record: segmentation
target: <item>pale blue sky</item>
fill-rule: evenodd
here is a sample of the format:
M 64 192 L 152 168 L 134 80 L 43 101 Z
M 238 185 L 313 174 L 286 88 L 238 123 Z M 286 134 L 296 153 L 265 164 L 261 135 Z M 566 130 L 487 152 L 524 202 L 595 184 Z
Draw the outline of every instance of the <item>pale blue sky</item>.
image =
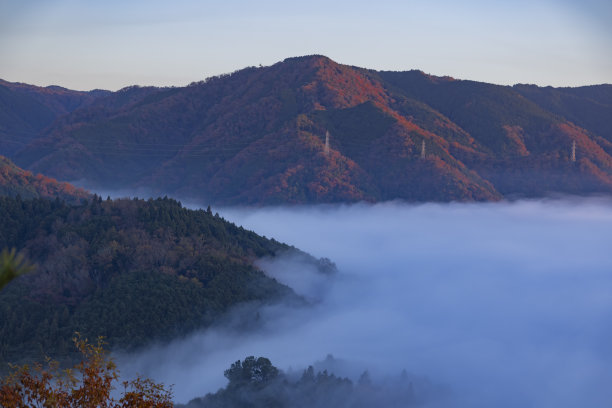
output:
M 275 0 L 246 1 L 142 0 L 0 0 L 0 78 L 40 85 L 56 84 L 75 89 L 105 88 L 114 90 L 129 85 L 180 85 L 252 65 L 269 65 L 288 57 L 309 54 L 323 54 L 341 63 L 378 69 L 399 70 L 420 69 L 428 73 L 502 84 L 535 83 L 540 85 L 569 86 L 612 82 L 612 1 L 590 0 L 438 1 L 354 0 L 296 2 Z

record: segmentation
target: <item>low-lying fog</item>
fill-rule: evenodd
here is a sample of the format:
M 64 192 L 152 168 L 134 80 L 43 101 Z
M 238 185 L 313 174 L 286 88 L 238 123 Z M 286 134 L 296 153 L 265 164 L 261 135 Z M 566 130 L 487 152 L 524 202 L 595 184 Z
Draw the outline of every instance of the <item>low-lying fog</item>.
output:
M 409 205 L 394 203 L 368 205 L 218 210 L 222 216 L 255 232 L 293 245 L 318 257 L 328 257 L 336 263 L 340 272 L 331 280 L 316 276 L 311 270 L 286 259 L 278 262 L 260 261 L 264 268 L 308 298 L 321 300 L 314 308 L 296 310 L 289 307 L 271 307 L 259 312 L 264 328 L 246 334 L 230 329 L 211 330 L 163 347 L 157 347 L 135 356 L 119 357 L 123 375 L 137 372 L 174 386 L 176 402 L 183 402 L 225 386 L 224 371 L 235 361 L 250 355 L 269 357 L 274 365 L 284 370 L 300 370 L 330 354 L 351 364 L 341 374 L 355 378 L 367 367 L 374 382 L 405 370 L 449 389 L 444 399 L 433 399 L 429 406 L 470 407 L 606 407 L 612 400 L 612 200 L 582 200 L 526 201 L 498 204 L 441 204 Z

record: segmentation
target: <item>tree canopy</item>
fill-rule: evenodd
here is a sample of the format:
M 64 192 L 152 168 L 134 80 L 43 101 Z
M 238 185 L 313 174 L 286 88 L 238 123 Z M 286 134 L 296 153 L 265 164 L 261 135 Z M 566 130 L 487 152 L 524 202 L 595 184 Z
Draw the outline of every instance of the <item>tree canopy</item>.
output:
M 123 390 L 119 399 L 112 397 L 112 391 L 118 386 L 119 372 L 103 347 L 104 343 L 100 337 L 94 345 L 78 334 L 72 339 L 82 358 L 81 362 L 69 369 L 60 369 L 58 363 L 51 361 L 45 366 L 39 363 L 29 366 L 13 367 L 13 372 L 4 378 L 0 378 L 0 405 L 4 408 L 43 407 L 64 408 L 172 408 L 172 391 L 162 384 L 158 384 L 149 379 L 138 378 L 121 383 Z
M 292 294 L 291 290 L 268 277 L 252 263 L 257 259 L 296 250 L 275 240 L 267 239 L 228 222 L 210 211 L 185 209 L 179 202 L 166 198 L 146 200 L 133 199 L 103 200 L 99 197 L 75 207 L 57 200 L 0 197 L 0 248 L 15 247 L 17 252 L 5 254 L 11 266 L 3 269 L 2 276 L 15 277 L 25 266 L 18 253 L 37 265 L 36 271 L 15 279 L 0 292 L 0 362 L 16 362 L 20 360 L 40 360 L 46 353 L 55 357 L 71 355 L 71 338 L 75 330 L 90 338 L 105 336 L 110 347 L 135 348 L 154 340 L 165 341 L 194 330 L 205 328 L 237 304 L 271 302 Z

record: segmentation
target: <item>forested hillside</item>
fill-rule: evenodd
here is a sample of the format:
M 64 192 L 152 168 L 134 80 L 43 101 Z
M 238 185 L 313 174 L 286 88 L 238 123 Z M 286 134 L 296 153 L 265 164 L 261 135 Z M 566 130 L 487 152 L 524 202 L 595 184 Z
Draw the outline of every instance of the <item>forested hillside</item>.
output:
M 110 91 L 97 90 L 86 92 L 69 90 L 58 86 L 41 87 L 20 83 L 13 83 L 0 80 L 0 155 L 11 155 L 39 136 L 43 130 L 61 116 L 92 103 L 99 97 L 110 94 Z
M 71 206 L 61 201 L 0 197 L 0 248 L 15 247 L 36 266 L 35 270 L 11 282 L 0 294 L 0 361 L 39 359 L 44 355 L 65 356 L 73 350 L 71 339 L 75 330 L 90 338 L 105 336 L 111 347 L 132 348 L 144 345 L 154 340 L 168 340 L 187 332 L 208 326 L 234 306 L 248 302 L 269 302 L 293 295 L 290 289 L 267 277 L 252 262 L 261 257 L 273 257 L 283 252 L 297 250 L 229 223 L 210 211 L 184 209 L 179 202 L 166 198 L 146 201 L 136 199 L 102 200 L 99 196 L 79 206 Z M 319 261 L 304 254 L 312 262 L 323 267 Z
M 77 203 L 87 198 L 91 198 L 91 194 L 84 190 L 76 187 L 68 183 L 57 181 L 40 174 L 35 175 L 18 167 L 4 156 L 0 156 L 0 196 L 5 196 L 14 197 L 19 196 L 26 199 L 31 198 L 57 198 L 72 203 Z
M 576 88 L 556 88 L 519 85 L 512 87 L 428 75 L 420 71 L 376 71 L 339 64 L 325 57 L 316 55 L 288 59 L 268 67 L 251 67 L 179 88 L 125 88 L 61 117 L 11 157 L 19 166 L 67 181 L 77 180 L 93 189 L 145 188 L 156 193 L 226 205 L 347 202 L 401 199 L 411 201 L 452 201 L 497 200 L 510 197 L 541 197 L 557 193 L 584 195 L 612 192 L 612 86 L 604 85 Z

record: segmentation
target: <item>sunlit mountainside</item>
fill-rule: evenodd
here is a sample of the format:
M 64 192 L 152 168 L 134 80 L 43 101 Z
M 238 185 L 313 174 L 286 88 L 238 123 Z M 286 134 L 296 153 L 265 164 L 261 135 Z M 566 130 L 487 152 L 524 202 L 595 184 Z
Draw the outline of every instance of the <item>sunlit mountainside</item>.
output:
M 224 204 L 258 204 L 381 201 L 399 198 L 412 201 L 495 200 L 510 196 L 544 196 L 552 192 L 578 194 L 612 192 L 612 85 L 573 88 L 545 88 L 523 85 L 511 87 L 427 75 L 420 71 L 381 72 L 339 64 L 323 56 L 308 56 L 288 59 L 268 67 L 252 67 L 180 88 L 128 88 L 109 94 L 96 94 L 99 98 L 59 118 L 12 156 L 18 165 L 63 180 L 75 180 L 96 188 L 149 187 L 152 191 Z M 327 131 L 329 150 L 325 148 Z
M 91 194 L 84 190 L 65 182 L 58 182 L 54 179 L 45 176 L 40 174 L 34 174 L 30 171 L 26 171 L 18 167 L 4 156 L 0 156 L 0 196 L 5 196 L 14 197 L 19 196 L 24 199 L 33 198 L 57 198 L 72 203 L 78 203 L 87 198 L 91 198 Z

